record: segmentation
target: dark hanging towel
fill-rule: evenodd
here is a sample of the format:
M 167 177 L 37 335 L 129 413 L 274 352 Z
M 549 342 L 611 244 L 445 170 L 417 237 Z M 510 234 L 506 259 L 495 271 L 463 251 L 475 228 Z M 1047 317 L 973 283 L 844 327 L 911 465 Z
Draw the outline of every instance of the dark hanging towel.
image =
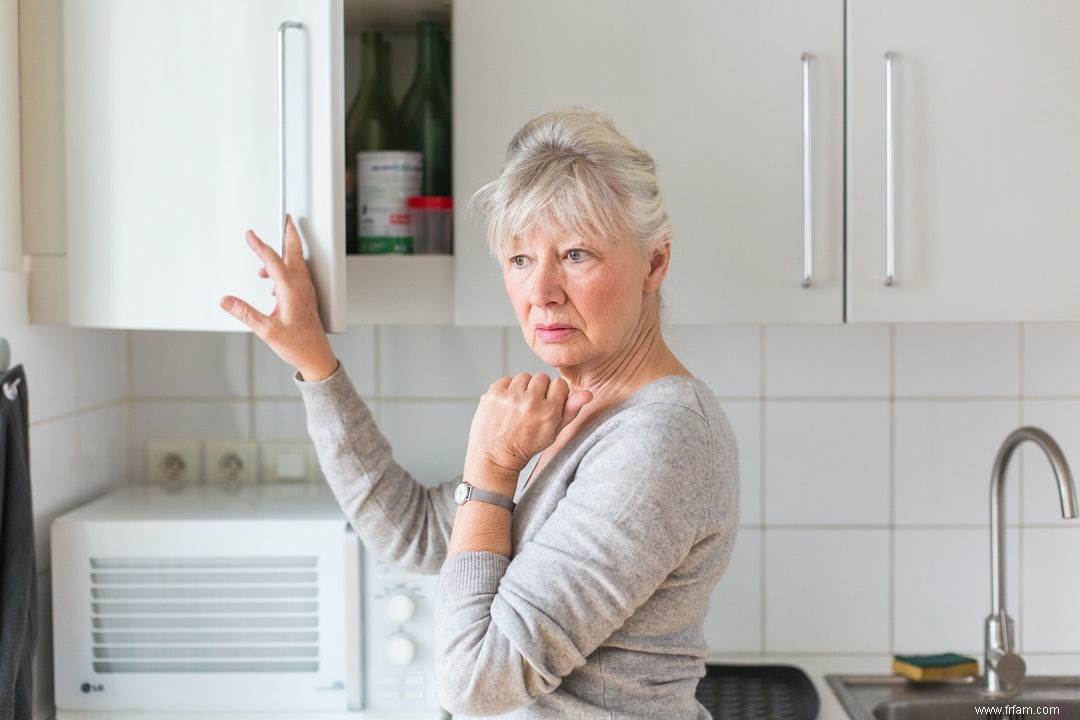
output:
M 32 666 L 37 633 L 37 615 L 33 520 L 30 482 L 27 386 L 22 366 L 18 365 L 0 375 L 0 720 L 32 720 Z

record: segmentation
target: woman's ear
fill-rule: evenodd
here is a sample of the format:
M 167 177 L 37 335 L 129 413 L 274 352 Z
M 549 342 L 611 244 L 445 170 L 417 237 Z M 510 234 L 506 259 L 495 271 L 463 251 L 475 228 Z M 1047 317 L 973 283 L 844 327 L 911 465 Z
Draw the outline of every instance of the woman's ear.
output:
M 666 237 L 661 246 L 654 251 L 650 259 L 649 271 L 645 279 L 645 283 L 643 289 L 646 292 L 656 292 L 660 287 L 662 282 L 666 275 L 670 259 L 670 239 Z

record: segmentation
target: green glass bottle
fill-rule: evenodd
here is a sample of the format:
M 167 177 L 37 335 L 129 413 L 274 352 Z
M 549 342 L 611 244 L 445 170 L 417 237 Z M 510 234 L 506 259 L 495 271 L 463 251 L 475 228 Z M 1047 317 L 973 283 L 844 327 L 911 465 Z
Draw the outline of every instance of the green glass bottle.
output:
M 357 195 L 356 158 L 358 152 L 381 150 L 399 150 L 404 147 L 402 128 L 395 107 L 389 83 L 389 72 L 387 66 L 389 45 L 382 38 L 381 33 L 374 31 L 366 31 L 361 34 L 362 46 L 361 88 L 347 115 L 345 135 L 346 197 L 347 227 L 346 252 L 353 255 L 359 252 L 359 229 Z
M 401 105 L 401 120 L 404 128 L 406 149 L 423 152 L 423 173 L 421 194 L 425 196 L 451 196 L 451 107 L 449 90 L 446 81 L 447 74 L 444 68 L 444 55 L 438 23 L 423 20 L 417 26 L 418 41 L 416 71 L 411 85 Z

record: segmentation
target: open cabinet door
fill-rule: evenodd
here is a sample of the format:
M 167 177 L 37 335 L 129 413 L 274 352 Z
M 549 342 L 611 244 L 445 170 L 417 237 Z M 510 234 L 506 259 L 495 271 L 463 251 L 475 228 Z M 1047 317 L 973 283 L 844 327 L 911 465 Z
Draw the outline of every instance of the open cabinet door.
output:
M 249 227 L 274 248 L 281 244 L 283 211 L 291 214 L 301 230 L 327 330 L 345 330 L 345 306 L 342 0 L 64 0 L 66 162 L 69 322 L 78 326 L 155 329 L 244 330 L 243 326 L 217 306 L 222 295 L 237 294 L 265 313 L 274 307 L 270 281 L 256 277 L 260 264 L 243 239 Z

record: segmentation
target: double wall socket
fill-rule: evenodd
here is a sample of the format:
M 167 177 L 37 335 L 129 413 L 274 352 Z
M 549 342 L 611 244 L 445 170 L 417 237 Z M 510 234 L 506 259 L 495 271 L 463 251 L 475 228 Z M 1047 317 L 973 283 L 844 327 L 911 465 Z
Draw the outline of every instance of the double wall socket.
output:
M 151 440 L 146 443 L 146 476 L 149 482 L 166 483 L 202 483 L 245 484 L 259 482 L 319 482 L 322 477 L 312 443 L 307 440 L 269 441 L 261 443 L 239 440 L 214 440 L 202 442 L 193 440 Z

